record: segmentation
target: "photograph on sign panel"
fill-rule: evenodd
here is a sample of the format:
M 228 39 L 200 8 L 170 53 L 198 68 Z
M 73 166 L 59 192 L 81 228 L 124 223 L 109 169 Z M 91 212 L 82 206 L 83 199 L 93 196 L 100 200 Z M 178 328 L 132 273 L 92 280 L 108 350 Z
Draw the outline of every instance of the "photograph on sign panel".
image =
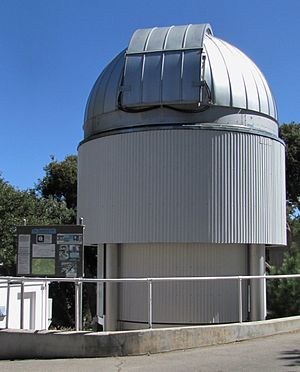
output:
M 35 258 L 33 259 L 32 260 L 32 274 L 35 275 L 55 275 L 55 259 Z
M 69 255 L 70 259 L 79 259 L 80 257 L 80 246 L 78 245 L 69 245 Z
M 64 261 L 69 259 L 69 246 L 67 245 L 59 245 L 59 260 Z
M 61 265 L 60 270 L 62 275 L 68 277 L 76 277 L 77 275 L 77 262 L 62 262 Z

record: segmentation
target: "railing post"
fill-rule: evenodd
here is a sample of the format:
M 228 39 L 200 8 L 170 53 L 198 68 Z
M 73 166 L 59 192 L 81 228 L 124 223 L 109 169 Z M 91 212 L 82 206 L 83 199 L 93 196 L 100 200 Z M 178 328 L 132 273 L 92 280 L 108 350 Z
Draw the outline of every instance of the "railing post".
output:
M 45 284 L 44 281 L 41 285 L 41 326 L 43 329 L 47 329 L 45 327 Z
M 238 278 L 238 282 L 239 286 L 238 284 L 239 294 L 239 322 L 242 323 L 243 321 L 243 305 L 242 288 L 242 278 Z
M 6 307 L 6 326 L 5 324 L 6 329 L 8 329 L 9 321 L 9 313 L 10 297 L 10 279 L 8 279 L 7 282 L 7 290 Z
M 76 331 L 78 331 L 82 330 L 82 297 L 83 299 L 82 292 L 82 281 L 79 281 L 74 283 L 75 285 L 75 325 Z
M 49 311 L 48 306 L 49 288 L 49 283 L 47 282 L 45 282 L 45 287 L 44 297 L 45 307 L 44 312 L 45 320 L 44 327 L 45 325 L 45 330 L 48 330 L 48 325 Z
M 81 331 L 83 328 L 83 282 L 80 281 L 78 284 L 79 286 L 79 330 Z
M 79 284 L 78 282 L 74 282 L 75 286 L 75 327 L 76 331 L 79 331 L 80 327 L 80 318 L 79 303 L 80 291 Z
M 149 309 L 148 308 L 149 316 L 149 326 L 150 330 L 152 328 L 153 316 L 153 303 L 152 305 L 153 284 L 152 279 L 148 279 L 148 291 L 149 299 L 148 303 Z
M 20 329 L 24 329 L 24 283 L 22 279 L 21 284 L 21 292 L 20 296 L 21 294 L 20 303 Z

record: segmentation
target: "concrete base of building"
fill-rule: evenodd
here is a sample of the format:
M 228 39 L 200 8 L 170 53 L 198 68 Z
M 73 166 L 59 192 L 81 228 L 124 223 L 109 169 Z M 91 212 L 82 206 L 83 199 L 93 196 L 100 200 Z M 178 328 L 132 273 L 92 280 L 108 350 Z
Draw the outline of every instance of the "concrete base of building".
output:
M 156 353 L 194 348 L 211 345 L 228 343 L 300 330 L 300 316 L 272 320 L 218 325 L 183 327 L 119 332 L 69 332 L 16 330 L 10 329 L 0 330 L 0 359 L 25 359 L 74 358 L 137 355 L 152 353 Z

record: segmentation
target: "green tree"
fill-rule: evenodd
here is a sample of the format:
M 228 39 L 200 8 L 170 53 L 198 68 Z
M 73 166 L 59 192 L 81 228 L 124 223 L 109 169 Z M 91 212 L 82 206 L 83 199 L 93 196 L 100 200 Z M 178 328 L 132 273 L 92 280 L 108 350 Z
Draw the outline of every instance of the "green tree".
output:
M 53 155 L 51 158 L 51 162 L 44 167 L 45 174 L 44 178 L 39 181 L 36 187 L 37 191 L 45 198 L 53 198 L 59 201 L 65 201 L 68 208 L 76 209 L 77 203 L 77 155 L 70 155 L 65 157 L 63 161 L 58 162 Z
M 77 155 L 67 155 L 63 161 L 57 161 L 54 156 L 51 156 L 51 162 L 44 167 L 45 175 L 37 184 L 36 189 L 39 195 L 46 200 L 52 199 L 58 202 L 65 202 L 67 207 L 73 211 L 73 218 L 71 223 L 76 223 L 77 191 Z M 53 311 L 52 326 L 56 328 L 67 327 L 74 327 L 74 285 L 67 283 L 52 283 L 50 289 L 50 294 L 53 299 Z M 95 314 L 95 303 L 90 303 L 90 297 L 95 297 L 95 285 L 84 286 L 84 309 L 85 317 L 89 313 L 89 319 Z M 85 254 L 85 267 L 86 275 L 95 269 L 95 255 L 91 254 L 91 248 Z
M 280 317 L 291 316 L 300 314 L 300 283 L 298 279 L 269 279 L 267 288 L 268 292 L 268 308 L 270 317 Z M 282 266 L 278 269 L 273 267 L 270 272 L 271 275 L 300 274 L 300 251 L 294 242 L 292 244 L 285 256 Z
M 287 199 L 290 208 L 290 212 L 293 213 L 295 209 L 300 207 L 300 123 L 294 123 L 287 124 L 283 124 L 279 129 L 279 135 L 284 141 L 286 145 L 286 177 Z
M 286 187 L 287 209 L 288 233 L 288 249 L 286 253 L 281 268 L 271 267 L 270 274 L 300 274 L 300 218 L 299 214 L 300 200 L 300 123 L 294 123 L 284 124 L 279 128 L 279 134 L 286 144 Z M 267 280 L 268 304 L 268 309 L 270 317 L 280 317 L 300 314 L 300 281 L 296 279 Z
M 75 213 L 73 209 L 67 208 L 66 203 L 51 198 L 45 199 L 37 196 L 34 190 L 21 191 L 13 187 L 2 178 L 0 178 L 0 275 L 14 275 L 16 272 L 16 225 L 24 225 L 24 218 L 28 224 L 37 224 L 41 225 L 52 224 L 71 223 L 75 217 Z
M 77 157 L 72 155 L 65 158 L 62 162 L 58 162 L 51 156 L 51 162 L 44 167 L 45 173 L 45 177 L 37 183 L 36 189 L 23 191 L 16 189 L 0 177 L 0 275 L 16 275 L 16 226 L 24 224 L 24 218 L 28 225 L 73 224 L 76 220 L 77 182 Z M 50 295 L 53 299 L 53 313 L 52 322 L 55 327 L 70 327 L 74 326 L 74 285 L 67 283 L 52 283 L 50 289 Z
M 39 180 L 36 186 L 36 190 L 40 196 L 46 200 L 54 200 L 60 203 L 64 202 L 69 209 L 73 211 L 73 218 L 67 223 L 76 223 L 77 192 L 77 155 L 67 155 L 63 161 L 57 161 L 54 156 L 51 156 L 51 162 L 44 166 L 45 176 Z M 52 326 L 56 328 L 67 327 L 74 327 L 74 285 L 67 283 L 52 283 L 50 289 L 50 295 L 53 299 L 53 309 Z

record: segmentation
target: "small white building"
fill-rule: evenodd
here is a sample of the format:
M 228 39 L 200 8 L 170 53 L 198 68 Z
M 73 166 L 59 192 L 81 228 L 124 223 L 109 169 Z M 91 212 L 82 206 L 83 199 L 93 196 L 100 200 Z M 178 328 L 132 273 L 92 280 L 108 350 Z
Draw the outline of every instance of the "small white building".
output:
M 79 147 L 78 218 L 83 217 L 86 226 L 84 242 L 88 245 L 98 245 L 104 252 L 103 276 L 108 277 L 214 276 L 227 275 L 261 275 L 265 273 L 265 245 L 286 245 L 285 178 L 285 146 L 278 136 L 277 112 L 274 98 L 264 77 L 256 65 L 238 49 L 213 35 L 211 27 L 207 24 L 168 27 L 136 30 L 127 46 L 104 70 L 97 80 L 88 99 L 84 122 L 84 138 Z M 214 282 L 158 283 L 153 286 L 153 326 L 182 325 L 234 322 L 238 320 L 238 283 L 229 280 Z M 125 285 L 107 285 L 105 291 L 105 329 L 131 329 L 147 326 L 147 285 L 130 283 Z M 252 281 L 243 285 L 243 320 L 259 320 L 265 318 L 265 282 Z
M 9 284 L 9 292 L 8 289 L 7 282 L 3 280 L 0 283 L 0 328 L 24 329 L 39 330 L 48 329 L 49 323 L 49 316 L 51 319 L 52 300 L 48 298 L 47 284 L 39 282 L 26 282 L 24 285 L 23 319 L 23 325 L 21 318 L 21 283 L 15 280 Z

